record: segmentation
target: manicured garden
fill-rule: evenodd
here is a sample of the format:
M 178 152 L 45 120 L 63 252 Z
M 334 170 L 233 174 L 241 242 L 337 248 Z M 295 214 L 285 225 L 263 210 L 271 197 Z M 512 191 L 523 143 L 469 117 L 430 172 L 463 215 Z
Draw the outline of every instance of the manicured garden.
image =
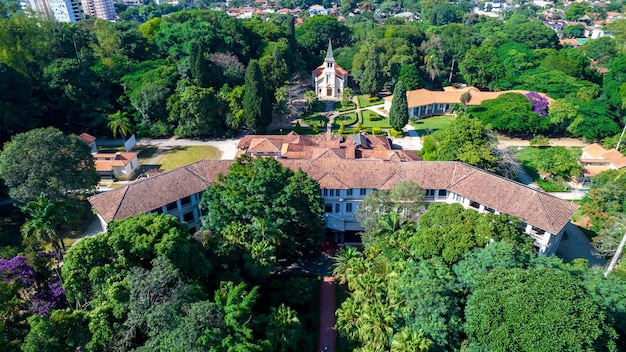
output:
M 359 107 L 362 108 L 371 106 L 375 105 L 379 105 L 384 103 L 383 99 L 377 96 L 375 97 L 371 97 L 368 95 L 360 95 L 358 96 L 357 96 Z
M 311 113 L 306 113 L 303 117 L 302 119 L 303 123 L 307 125 L 312 127 L 316 125 L 319 128 L 326 126 L 328 122 L 328 118 L 326 116 L 319 114 L 315 113 L 309 114 Z
M 391 128 L 389 123 L 389 119 L 380 115 L 376 114 L 375 112 L 368 110 L 364 110 L 360 113 L 362 114 L 363 122 L 362 124 L 363 128 L 371 128 L 375 127 L 384 128 Z
M 344 126 L 348 126 L 356 123 L 357 119 L 357 117 L 356 112 L 351 112 L 353 113 L 342 114 L 334 118 L 333 124 L 333 128 L 339 128 L 342 122 Z
M 356 106 L 354 103 L 355 102 L 350 101 L 345 108 L 341 102 L 335 102 L 333 108 L 334 106 L 334 109 L 340 112 L 343 112 L 353 110 L 357 107 Z

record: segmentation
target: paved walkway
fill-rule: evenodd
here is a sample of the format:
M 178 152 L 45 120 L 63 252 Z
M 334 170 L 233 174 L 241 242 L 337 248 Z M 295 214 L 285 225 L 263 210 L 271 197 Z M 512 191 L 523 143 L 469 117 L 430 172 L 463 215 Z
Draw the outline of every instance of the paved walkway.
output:
M 321 284 L 320 301 L 320 328 L 318 350 L 321 351 L 329 351 L 333 352 L 336 351 L 335 342 L 336 342 L 335 327 L 335 279 L 331 276 L 324 276 Z
M 503 149 L 510 147 L 525 147 L 530 146 L 530 140 L 516 138 L 512 138 L 500 135 L 498 135 L 498 148 Z M 584 147 L 589 144 L 575 138 L 549 138 L 549 146 L 577 147 Z

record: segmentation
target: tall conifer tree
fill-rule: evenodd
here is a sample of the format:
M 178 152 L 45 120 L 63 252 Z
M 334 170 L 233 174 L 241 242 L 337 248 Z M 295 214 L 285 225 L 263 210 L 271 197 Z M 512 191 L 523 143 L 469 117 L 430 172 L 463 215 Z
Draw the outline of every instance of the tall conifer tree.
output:
M 262 77 L 261 71 L 257 60 L 251 60 L 246 70 L 243 103 L 243 108 L 244 120 L 247 126 L 254 132 L 260 131 L 264 131 L 271 122 L 271 114 L 272 110 L 266 87 Z
M 395 86 L 394 91 L 391 109 L 389 114 L 390 124 L 395 130 L 400 130 L 407 124 L 409 119 L 408 110 L 408 105 L 405 86 L 402 81 L 398 81 Z

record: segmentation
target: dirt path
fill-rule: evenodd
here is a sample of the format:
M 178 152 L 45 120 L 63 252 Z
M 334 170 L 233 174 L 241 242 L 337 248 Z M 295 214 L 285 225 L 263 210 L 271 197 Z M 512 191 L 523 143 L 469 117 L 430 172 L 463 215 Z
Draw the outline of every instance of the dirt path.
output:
M 525 147 L 530 146 L 530 141 L 525 139 L 516 138 L 512 138 L 500 135 L 498 135 L 498 148 L 503 149 L 509 147 Z M 584 147 L 589 144 L 575 138 L 549 138 L 549 146 L 577 147 Z

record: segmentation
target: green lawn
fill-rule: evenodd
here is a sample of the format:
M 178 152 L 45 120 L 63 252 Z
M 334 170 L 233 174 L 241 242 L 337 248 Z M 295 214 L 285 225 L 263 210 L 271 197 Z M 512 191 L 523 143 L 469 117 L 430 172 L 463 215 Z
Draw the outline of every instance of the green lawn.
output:
M 221 152 L 217 148 L 210 146 L 187 146 L 185 147 L 176 147 L 164 153 L 164 155 L 160 161 L 161 168 L 165 170 L 169 170 L 195 162 L 204 159 L 219 159 L 221 156 Z
M 345 107 L 342 106 L 341 102 L 335 102 L 334 105 L 334 109 L 339 111 L 340 112 L 348 111 L 353 110 L 357 107 L 356 106 L 353 102 L 349 102 L 347 106 Z
M 370 128 L 374 127 L 387 128 L 391 128 L 389 123 L 389 119 L 381 116 L 369 110 L 361 111 L 363 122 L 362 124 L 363 128 Z M 371 120 L 374 119 L 374 121 Z
M 317 101 L 313 107 L 313 111 L 318 112 L 323 112 L 326 108 L 326 104 L 323 102 Z
M 450 125 L 455 118 L 455 115 L 443 115 L 441 116 L 436 116 L 423 119 L 415 120 L 411 120 L 410 123 L 416 129 L 417 133 L 421 136 L 433 133 L 440 129 L 444 128 Z
M 338 116 L 334 118 L 333 128 L 339 128 L 339 126 L 343 123 L 345 127 L 356 123 L 357 118 L 356 116 L 356 112 L 352 112 L 352 113 L 343 114 Z
M 359 95 L 357 96 L 359 107 L 362 108 L 375 105 L 379 105 L 384 103 L 384 100 L 377 96 L 377 100 L 372 102 L 368 101 L 369 95 Z

